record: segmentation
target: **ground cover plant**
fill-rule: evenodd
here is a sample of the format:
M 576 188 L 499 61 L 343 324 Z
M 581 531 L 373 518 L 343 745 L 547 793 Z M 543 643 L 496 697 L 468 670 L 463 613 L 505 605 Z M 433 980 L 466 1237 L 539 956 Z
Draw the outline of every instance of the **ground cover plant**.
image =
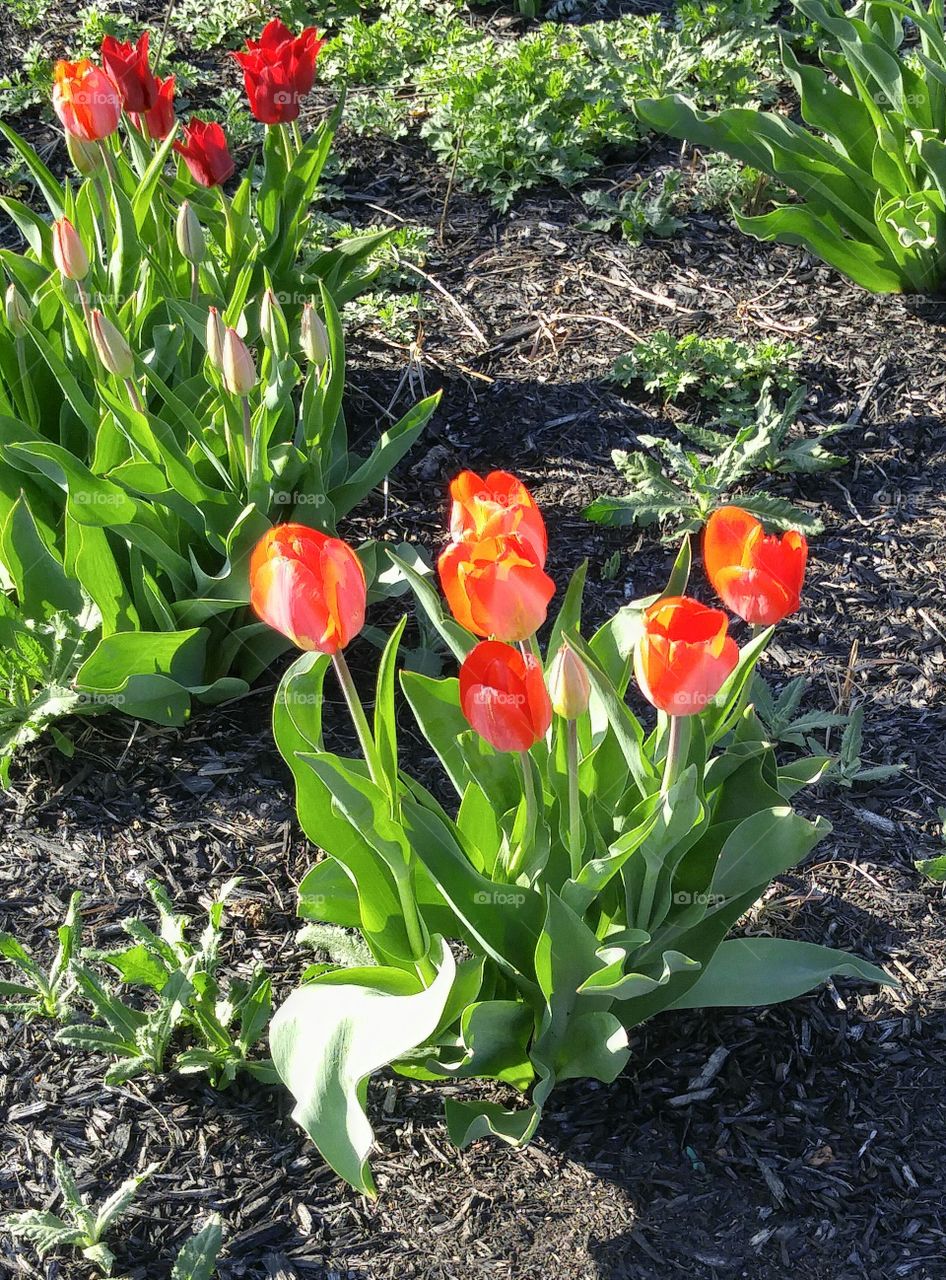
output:
M 239 620 L 248 596 L 246 560 L 253 543 L 272 520 L 292 515 L 333 529 L 416 440 L 437 400 L 429 398 L 383 429 L 366 458 L 349 451 L 342 405 L 346 363 L 338 308 L 359 291 L 374 272 L 364 262 L 384 231 L 316 248 L 308 238 L 309 211 L 337 124 L 338 110 L 304 140 L 295 122 L 311 84 L 320 43 L 312 27 L 295 37 L 276 19 L 241 58 L 252 112 L 267 128 L 258 178 L 252 166 L 231 196 L 223 190 L 235 167 L 221 125 L 195 119 L 180 127 L 173 111 L 173 76 L 161 81 L 148 67 L 148 32 L 134 45 L 103 38 L 103 69 L 88 61 L 58 63 L 53 98 L 80 181 L 59 183 L 27 141 L 0 124 L 45 199 L 53 227 L 21 200 L 0 196 L 0 203 L 28 242 L 27 252 L 0 251 L 9 282 L 0 347 L 3 481 L 0 495 L 1 563 L 12 590 L 3 623 L 12 660 L 4 715 L 4 757 L 58 714 L 112 704 L 138 717 L 180 722 L 195 696 L 212 701 L 241 692 L 275 653 L 259 625 Z M 79 637 L 61 635 L 61 615 L 83 620 Z

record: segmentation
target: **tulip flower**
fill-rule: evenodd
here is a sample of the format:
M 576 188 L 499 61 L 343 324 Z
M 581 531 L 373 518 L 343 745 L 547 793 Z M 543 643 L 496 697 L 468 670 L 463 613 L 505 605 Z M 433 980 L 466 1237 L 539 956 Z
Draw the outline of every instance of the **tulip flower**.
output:
M 245 397 L 257 383 L 257 373 L 252 354 L 237 332 L 231 327 L 227 327 L 225 331 L 222 354 L 223 376 L 225 387 L 232 394 Z
M 30 313 L 25 299 L 14 284 L 10 283 L 7 288 L 4 299 L 4 312 L 7 325 L 16 338 L 22 337 L 26 332 L 26 325 L 30 318 Z
M 104 67 L 120 93 L 124 110 L 130 114 L 144 113 L 154 107 L 157 101 L 157 83 L 149 65 L 149 31 L 143 31 L 136 45 L 117 40 L 113 35 L 105 35 L 101 45 L 101 56 Z
M 52 246 L 54 260 L 62 278 L 80 282 L 88 275 L 90 268 L 89 260 L 81 240 L 74 226 L 69 219 L 63 217 L 56 220 L 53 225 Z
M 330 354 L 328 333 L 323 322 L 310 301 L 304 304 L 301 320 L 300 339 L 301 348 L 308 361 L 321 370 L 327 362 Z
M 153 141 L 160 141 L 167 137 L 175 123 L 174 99 L 175 79 L 172 74 L 164 80 L 156 79 L 156 100 L 152 107 L 140 115 L 137 122 L 142 131 Z
M 791 531 L 779 535 L 766 535 L 760 522 L 749 513 L 735 506 L 727 506 L 714 512 L 707 523 L 703 540 L 704 562 L 709 579 L 720 598 L 737 616 L 754 625 L 770 626 L 798 609 L 807 559 L 807 540 L 802 533 Z
M 584 663 L 567 642 L 563 642 L 558 649 L 548 670 L 548 685 L 552 706 L 556 714 L 569 721 L 575 720 L 587 710 L 590 698 L 590 678 Z
M 65 136 L 67 151 L 77 172 L 83 176 L 91 176 L 97 174 L 104 166 L 104 161 L 101 149 L 97 143 L 90 143 L 85 141 L 67 130 Z
M 77 62 L 59 61 L 54 67 L 53 105 L 57 115 L 66 130 L 86 143 L 100 141 L 117 130 L 121 115 L 121 100 L 116 86 L 107 74 L 86 58 Z
M 737 664 L 740 653 L 736 644 L 728 634 L 728 620 L 725 612 L 704 605 L 688 596 L 660 598 L 644 612 L 642 633 L 636 646 L 634 658 L 635 675 L 643 694 L 652 705 L 675 718 L 699 713 L 716 695 Z
M 293 122 L 299 116 L 301 100 L 311 91 L 314 82 L 316 58 L 324 43 L 319 37 L 315 28 L 307 28 L 295 37 L 278 17 L 267 24 L 259 41 L 248 40 L 246 51 L 232 54 L 243 70 L 245 86 L 252 114 L 261 122 L 268 125 Z
M 130 347 L 118 329 L 97 308 L 91 311 L 91 335 L 101 363 L 108 372 L 124 380 L 130 380 L 134 373 L 134 359 Z
M 441 585 L 453 614 L 460 623 L 475 634 L 510 642 L 526 640 L 545 622 L 548 604 L 554 594 L 555 585 L 536 559 L 531 543 L 517 537 L 509 536 L 454 542 L 440 555 L 438 566 Z
M 276 525 L 258 543 L 251 557 L 250 570 L 251 607 L 263 621 L 286 636 L 300 649 L 335 655 L 361 631 L 365 621 L 366 591 L 365 573 L 356 554 L 345 542 L 298 523 Z
M 226 333 L 226 329 L 215 306 L 209 307 L 206 331 L 206 346 L 208 359 L 211 365 L 219 374 L 223 375 L 223 349 Z
M 546 734 L 551 722 L 552 709 L 540 664 L 531 654 L 524 654 L 512 646 L 496 641 L 484 641 L 476 645 L 465 658 L 459 673 L 460 704 L 464 715 L 474 730 L 498 751 L 527 751 Z
M 467 470 L 460 473 L 450 484 L 451 505 L 450 520 L 451 536 L 457 541 L 470 537 L 477 539 L 514 535 L 529 543 L 540 566 L 544 567 L 547 551 L 547 536 L 543 518 L 529 490 L 516 476 L 504 471 L 495 471 L 482 478 L 472 471 Z
M 179 208 L 176 223 L 176 241 L 182 256 L 193 265 L 198 265 L 205 256 L 205 238 L 202 228 L 190 202 L 185 199 Z
M 174 141 L 174 150 L 181 155 L 195 181 L 206 188 L 220 185 L 232 176 L 235 166 L 227 144 L 226 135 L 219 123 L 192 119 L 184 128 L 185 142 Z

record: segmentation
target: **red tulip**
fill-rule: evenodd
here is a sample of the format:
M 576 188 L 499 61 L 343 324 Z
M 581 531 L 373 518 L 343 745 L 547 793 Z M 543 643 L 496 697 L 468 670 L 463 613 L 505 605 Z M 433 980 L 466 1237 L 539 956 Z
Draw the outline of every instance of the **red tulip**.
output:
M 531 545 L 538 563 L 544 567 L 547 551 L 547 535 L 543 518 L 529 490 L 516 476 L 504 471 L 495 471 L 482 478 L 472 471 L 464 470 L 450 484 L 451 503 L 450 530 L 455 541 L 470 538 L 479 539 L 508 535 L 518 536 Z
M 136 45 L 119 41 L 112 35 L 105 35 L 101 47 L 101 57 L 105 68 L 119 90 L 125 112 L 136 114 L 150 110 L 157 102 L 157 83 L 151 71 L 149 61 L 149 31 L 144 31 L 140 36 Z
M 673 716 L 683 716 L 698 713 L 713 699 L 738 663 L 739 651 L 735 642 L 728 634 L 728 621 L 725 612 L 704 605 L 687 596 L 661 598 L 643 613 L 643 631 L 635 650 L 635 674 L 642 692 L 651 704 Z
M 511 642 L 528 639 L 545 620 L 548 604 L 554 594 L 555 584 L 537 561 L 532 546 L 521 538 L 510 536 L 453 542 L 440 556 L 438 566 L 442 588 L 455 618 L 469 630 L 478 635 Z
M 752 624 L 770 626 L 798 609 L 807 558 L 807 541 L 803 534 L 793 531 L 779 535 L 766 535 L 760 522 L 749 513 L 735 506 L 727 506 L 714 512 L 706 525 L 703 542 L 704 562 L 709 579 L 721 599 L 737 616 Z
M 530 654 L 523 654 L 517 649 L 497 641 L 485 641 L 476 645 L 465 658 L 459 673 L 460 702 L 463 714 L 476 732 L 499 751 L 527 751 L 546 734 L 551 722 L 552 710 L 540 663 Z
M 140 117 L 138 123 L 144 133 L 153 141 L 160 141 L 167 137 L 175 123 L 174 99 L 175 79 L 172 74 L 164 80 L 156 79 L 157 92 L 155 104 Z
M 278 17 L 267 24 L 259 41 L 247 40 L 247 51 L 232 55 L 243 69 L 245 86 L 252 113 L 259 121 L 268 125 L 291 122 L 299 116 L 301 100 L 311 91 L 314 82 L 316 58 L 325 41 L 320 40 L 315 28 L 307 28 L 295 37 Z
M 220 123 L 192 119 L 184 128 L 185 142 L 174 141 L 174 150 L 183 157 L 192 176 L 197 183 L 205 187 L 219 186 L 233 175 L 235 166 L 227 144 L 226 136 Z
M 275 526 L 260 540 L 253 552 L 250 565 L 251 607 L 262 620 L 288 637 L 298 648 L 333 655 L 343 648 L 361 631 L 365 620 L 366 582 L 362 565 L 354 551 L 344 542 L 301 524 L 288 523 Z
M 86 58 L 77 62 L 59 61 L 54 67 L 53 105 L 57 115 L 66 130 L 85 142 L 98 142 L 113 133 L 118 126 L 121 115 L 121 102 L 116 86 L 107 74 Z

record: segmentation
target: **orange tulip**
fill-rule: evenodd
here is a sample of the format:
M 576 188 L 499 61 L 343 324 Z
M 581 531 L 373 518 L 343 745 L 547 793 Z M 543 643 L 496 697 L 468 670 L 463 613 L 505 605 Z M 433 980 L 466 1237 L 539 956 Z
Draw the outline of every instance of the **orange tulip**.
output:
M 288 523 L 274 527 L 258 543 L 251 557 L 250 570 L 251 607 L 262 620 L 288 637 L 299 648 L 333 655 L 343 648 L 361 631 L 365 621 L 366 585 L 364 571 L 356 554 L 345 542 L 298 523 Z
M 673 716 L 697 714 L 713 699 L 738 662 L 740 650 L 728 633 L 728 621 L 725 612 L 704 605 L 688 596 L 660 598 L 643 613 L 643 631 L 635 650 L 635 675 L 643 694 L 651 704 Z
M 497 641 L 484 641 L 476 645 L 465 658 L 459 673 L 460 702 L 463 714 L 476 732 L 499 751 L 527 751 L 546 734 L 551 722 L 552 710 L 540 663 L 530 654 L 523 654 L 517 649 Z
M 793 531 L 779 535 L 766 535 L 760 522 L 749 513 L 735 506 L 727 506 L 714 512 L 706 525 L 703 542 L 704 562 L 709 579 L 721 599 L 737 616 L 752 624 L 770 626 L 798 609 L 807 556 L 807 541 L 803 534 Z
M 450 528 L 452 537 L 457 541 L 471 537 L 475 539 L 514 535 L 530 544 L 540 565 L 544 567 L 547 551 L 547 535 L 543 518 L 529 490 L 516 476 L 504 471 L 495 471 L 482 478 L 472 471 L 464 470 L 450 484 L 451 505 Z
M 548 604 L 554 594 L 555 584 L 537 561 L 531 544 L 518 537 L 508 536 L 453 542 L 440 556 L 438 566 L 442 588 L 453 614 L 460 623 L 475 634 L 511 642 L 523 640 L 531 636 L 545 620 Z
M 89 260 L 81 240 L 73 224 L 68 218 L 62 217 L 53 222 L 52 235 L 52 247 L 54 260 L 61 275 L 66 279 L 81 281 L 88 275 L 90 268 Z
M 107 74 L 86 58 L 76 62 L 58 61 L 54 70 L 53 105 L 57 115 L 66 130 L 85 142 L 99 141 L 113 133 L 118 127 L 122 110 L 121 100 L 115 84 Z

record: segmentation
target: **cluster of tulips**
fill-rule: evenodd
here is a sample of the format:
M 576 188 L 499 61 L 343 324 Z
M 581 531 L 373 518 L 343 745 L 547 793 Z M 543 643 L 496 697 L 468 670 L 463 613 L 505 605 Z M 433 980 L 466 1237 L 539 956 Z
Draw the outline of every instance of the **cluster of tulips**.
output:
M 162 80 L 150 69 L 149 32 L 144 31 L 135 44 L 107 35 L 101 45 L 101 67 L 87 59 L 57 62 L 54 71 L 53 106 L 66 132 L 70 154 L 80 173 L 92 173 L 107 157 L 99 145 L 117 131 L 123 111 L 136 131 L 154 142 L 166 139 L 175 126 L 174 75 Z M 258 41 L 248 40 L 246 49 L 232 55 L 242 68 L 250 109 L 255 118 L 266 125 L 295 125 L 302 103 L 313 87 L 318 54 L 324 42 L 313 27 L 294 35 L 280 19 L 273 19 L 264 29 Z M 174 143 L 195 181 L 206 188 L 220 185 L 233 176 L 235 165 L 221 124 L 193 118 L 183 126 L 183 140 Z
M 553 712 L 571 721 L 586 711 L 591 693 L 587 671 L 567 641 L 560 646 L 545 678 L 534 634 L 544 623 L 556 585 L 545 571 L 548 541 L 544 520 L 528 488 L 516 477 L 501 470 L 482 477 L 465 470 L 451 482 L 450 542 L 437 562 L 442 589 L 456 621 L 482 639 L 466 656 L 459 671 L 461 708 L 470 725 L 496 750 L 526 752 L 548 733 Z M 289 638 L 300 649 L 329 654 L 339 665 L 343 648 L 360 632 L 365 622 L 366 579 L 357 555 L 348 544 L 296 523 L 275 526 L 257 545 L 251 565 L 251 603 L 260 618 Z M 711 702 L 738 664 L 739 652 L 724 612 L 682 595 L 659 598 L 642 613 L 633 666 L 641 692 L 654 707 L 675 718 L 697 714 Z M 755 626 L 768 627 L 799 609 L 808 545 L 799 531 L 769 536 L 756 518 L 738 507 L 726 506 L 712 513 L 703 538 L 704 567 L 715 590 L 734 615 Z

